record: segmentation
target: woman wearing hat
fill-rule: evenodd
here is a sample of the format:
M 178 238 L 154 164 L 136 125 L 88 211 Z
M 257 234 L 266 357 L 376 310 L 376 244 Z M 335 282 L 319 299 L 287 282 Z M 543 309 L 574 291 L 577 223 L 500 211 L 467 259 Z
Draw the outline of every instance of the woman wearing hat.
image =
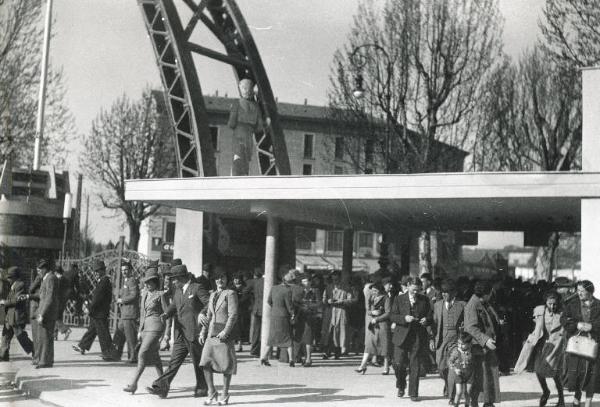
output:
M 238 318 L 238 299 L 235 291 L 227 288 L 228 279 L 225 272 L 218 272 L 215 277 L 216 290 L 210 296 L 207 315 L 208 321 L 208 328 L 204 324 L 200 335 L 200 340 L 204 345 L 200 362 L 208 388 L 208 397 L 204 404 L 209 405 L 214 402 L 225 406 L 229 401 L 229 390 L 232 374 L 236 373 L 237 363 L 234 345 L 235 336 L 233 331 Z M 222 373 L 224 378 L 223 383 L 222 397 L 220 401 L 214 385 L 213 372 Z
M 140 324 L 138 338 L 141 342 L 138 355 L 138 365 L 133 379 L 131 384 L 127 385 L 123 390 L 132 394 L 137 390 L 137 383 L 147 364 L 154 364 L 159 377 L 163 374 L 162 363 L 159 354 L 160 340 L 165 328 L 164 323 L 160 317 L 166 307 L 165 304 L 164 292 L 158 290 L 159 286 L 159 276 L 157 268 L 149 267 L 146 271 L 143 281 L 145 289 L 143 291 L 141 296 L 140 313 Z

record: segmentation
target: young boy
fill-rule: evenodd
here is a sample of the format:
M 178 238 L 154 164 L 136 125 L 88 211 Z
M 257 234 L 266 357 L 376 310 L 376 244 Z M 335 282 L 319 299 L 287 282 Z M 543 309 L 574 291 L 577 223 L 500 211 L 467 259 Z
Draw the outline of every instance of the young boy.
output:
M 457 345 L 451 351 L 448 360 L 449 372 L 448 383 L 455 383 L 455 393 L 454 406 L 457 407 L 464 392 L 465 400 L 465 407 L 469 407 L 469 395 L 471 390 L 473 370 L 472 369 L 472 361 L 471 344 L 472 338 L 467 332 L 462 332 L 459 337 Z

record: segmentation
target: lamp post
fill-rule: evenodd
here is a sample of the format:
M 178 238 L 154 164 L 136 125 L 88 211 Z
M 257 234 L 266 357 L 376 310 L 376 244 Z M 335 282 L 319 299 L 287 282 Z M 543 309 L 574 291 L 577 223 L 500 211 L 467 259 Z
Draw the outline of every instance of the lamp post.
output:
M 383 47 L 376 43 L 366 43 L 355 47 L 349 55 L 350 62 L 356 70 L 356 75 L 354 79 L 355 85 L 353 92 L 353 96 L 357 99 L 362 99 L 366 91 L 364 88 L 364 78 L 362 72 L 368 61 L 369 54 L 360 52 L 364 50 L 372 49 L 384 56 L 386 69 L 385 78 L 381 78 L 379 69 L 376 70 L 377 74 L 377 88 L 382 83 L 384 95 L 388 105 L 391 99 L 391 85 L 394 72 L 394 67 L 391 59 L 388 53 Z M 382 233 L 380 244 L 380 258 L 378 262 L 381 269 L 387 271 L 389 264 L 389 255 L 388 251 L 389 237 L 387 233 Z M 384 141 L 384 173 L 389 174 L 390 172 L 389 158 L 390 142 L 390 130 L 391 124 L 389 116 L 386 113 L 386 131 Z
M 61 267 L 65 258 L 66 243 L 67 237 L 68 221 L 71 217 L 72 207 L 72 197 L 71 193 L 67 192 L 64 197 L 63 218 L 63 222 L 64 228 L 63 235 L 62 248 L 60 258 Z
M 353 96 L 357 99 L 362 99 L 366 91 L 364 87 L 364 78 L 362 73 L 364 68 L 368 62 L 369 54 L 360 52 L 371 48 L 385 57 L 386 74 L 384 79 L 379 77 L 380 72 L 377 68 L 377 86 L 383 82 L 383 93 L 389 104 L 391 97 L 391 87 L 394 71 L 394 67 L 391 59 L 388 53 L 383 47 L 376 43 L 367 43 L 355 47 L 349 55 L 350 64 L 356 69 L 356 75 L 354 79 L 354 85 Z M 390 119 L 386 113 L 386 130 L 384 142 L 384 171 L 386 174 L 390 173 L 389 159 L 390 141 Z

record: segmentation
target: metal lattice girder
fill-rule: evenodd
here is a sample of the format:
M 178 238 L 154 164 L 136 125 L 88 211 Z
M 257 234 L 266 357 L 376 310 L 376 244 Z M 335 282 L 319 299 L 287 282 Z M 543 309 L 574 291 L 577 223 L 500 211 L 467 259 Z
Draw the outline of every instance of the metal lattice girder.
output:
M 141 6 L 148 32 L 153 45 L 163 84 L 168 97 L 171 119 L 175 128 L 179 170 L 182 177 L 216 175 L 214 153 L 210 138 L 208 118 L 197 73 L 191 52 L 231 65 L 234 69 L 237 79 L 250 78 L 256 83 L 258 90 L 258 102 L 265 122 L 270 118 L 270 124 L 265 131 L 255 134 L 258 151 L 258 159 L 261 175 L 291 174 L 283 130 L 280 125 L 276 104 L 268 78 L 252 36 L 235 1 L 231 0 L 203 0 L 198 3 L 193 0 L 181 0 L 193 13 L 187 24 L 183 24 L 172 0 L 137 0 Z M 199 22 L 206 26 L 225 48 L 226 55 L 189 40 Z

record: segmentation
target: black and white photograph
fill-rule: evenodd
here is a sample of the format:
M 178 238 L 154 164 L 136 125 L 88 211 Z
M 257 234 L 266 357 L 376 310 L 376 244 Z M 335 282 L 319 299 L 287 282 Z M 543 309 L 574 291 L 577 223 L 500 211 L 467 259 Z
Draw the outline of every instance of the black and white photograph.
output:
M 0 407 L 85 407 L 308 406 L 600 407 L 600 278 L 600 1 L 579 0 L 0 0 Z

